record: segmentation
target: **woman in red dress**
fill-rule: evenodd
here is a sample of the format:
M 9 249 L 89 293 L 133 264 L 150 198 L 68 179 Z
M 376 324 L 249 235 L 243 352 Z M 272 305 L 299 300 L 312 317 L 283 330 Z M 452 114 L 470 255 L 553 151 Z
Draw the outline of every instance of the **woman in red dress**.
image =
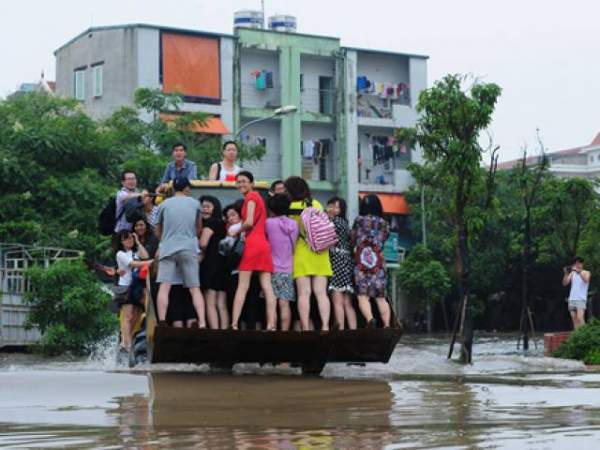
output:
M 273 268 L 271 249 L 265 233 L 265 226 L 267 215 L 265 204 L 260 194 L 254 191 L 254 178 L 251 172 L 241 171 L 236 176 L 237 188 L 244 197 L 244 201 L 242 209 L 242 226 L 239 233 L 244 233 L 244 248 L 239 267 L 239 279 L 233 305 L 231 329 L 238 329 L 238 323 L 245 301 L 253 272 L 257 272 L 260 285 L 264 293 L 266 301 L 266 314 L 267 330 L 272 331 L 276 330 L 276 300 L 271 283 L 271 275 Z

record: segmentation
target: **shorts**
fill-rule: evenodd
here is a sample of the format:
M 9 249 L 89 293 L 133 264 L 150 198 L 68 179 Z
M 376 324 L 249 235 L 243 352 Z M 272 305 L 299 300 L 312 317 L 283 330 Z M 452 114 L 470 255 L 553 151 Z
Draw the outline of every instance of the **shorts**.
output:
M 568 310 L 571 311 L 576 311 L 577 309 L 586 310 L 587 302 L 586 300 L 578 299 L 569 299 L 568 302 Z
M 276 298 L 280 300 L 295 301 L 296 297 L 294 288 L 294 284 L 292 274 L 288 273 L 274 272 L 271 279 L 273 290 Z
M 199 276 L 199 264 L 197 255 L 190 252 L 179 252 L 167 257 L 160 258 L 158 271 L 157 282 L 173 284 L 178 283 L 183 279 L 183 285 L 188 288 L 200 287 Z M 178 268 L 180 272 L 178 275 Z

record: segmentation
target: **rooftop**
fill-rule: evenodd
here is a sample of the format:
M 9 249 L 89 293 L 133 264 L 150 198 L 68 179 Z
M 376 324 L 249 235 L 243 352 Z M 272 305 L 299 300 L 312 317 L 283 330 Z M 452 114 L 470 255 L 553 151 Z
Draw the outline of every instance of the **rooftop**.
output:
M 578 147 L 546 153 L 546 155 L 551 159 L 558 157 L 575 155 L 583 153 L 587 150 L 594 147 L 600 146 L 600 131 L 595 137 L 590 144 Z M 498 170 L 506 170 L 511 169 L 521 164 L 522 158 L 506 161 L 498 164 Z M 527 157 L 526 164 L 531 165 L 537 163 L 540 157 L 536 155 Z
M 95 32 L 122 29 L 133 29 L 137 28 L 154 29 L 163 31 L 206 36 L 221 37 L 233 39 L 238 39 L 237 35 L 233 34 L 209 32 L 198 30 L 164 26 L 154 24 L 136 23 L 128 24 L 91 27 L 80 33 L 58 48 L 54 52 L 55 55 L 64 48 L 87 34 Z M 341 47 L 345 49 L 362 52 L 385 54 L 389 55 L 428 59 L 429 57 L 425 55 L 400 52 L 352 47 Z M 244 28 L 244 30 L 259 31 L 267 33 L 275 33 L 283 35 L 287 35 L 302 36 L 323 39 L 335 40 L 340 41 L 340 38 L 322 35 L 291 32 L 278 31 L 267 29 L 262 29 Z

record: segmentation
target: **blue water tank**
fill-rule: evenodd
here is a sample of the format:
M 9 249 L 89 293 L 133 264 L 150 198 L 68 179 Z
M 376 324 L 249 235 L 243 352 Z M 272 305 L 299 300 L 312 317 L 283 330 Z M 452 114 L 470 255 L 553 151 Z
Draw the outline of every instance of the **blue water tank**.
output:
M 261 11 L 251 10 L 242 10 L 234 13 L 234 28 L 242 27 L 259 29 L 263 27 L 264 20 L 264 16 Z
M 297 28 L 297 21 L 296 17 L 288 15 L 274 15 L 269 18 L 269 29 L 274 31 L 289 32 L 296 32 Z

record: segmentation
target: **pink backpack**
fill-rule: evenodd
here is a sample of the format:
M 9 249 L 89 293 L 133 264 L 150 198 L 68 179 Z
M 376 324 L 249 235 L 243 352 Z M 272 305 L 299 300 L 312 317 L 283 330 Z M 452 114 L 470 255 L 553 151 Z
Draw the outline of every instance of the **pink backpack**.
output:
M 338 239 L 334 224 L 330 220 L 328 216 L 325 212 L 321 211 L 314 207 L 310 206 L 303 210 L 300 217 L 305 231 L 305 239 L 308 245 L 313 252 L 321 252 L 327 250 L 332 247 L 337 243 Z

